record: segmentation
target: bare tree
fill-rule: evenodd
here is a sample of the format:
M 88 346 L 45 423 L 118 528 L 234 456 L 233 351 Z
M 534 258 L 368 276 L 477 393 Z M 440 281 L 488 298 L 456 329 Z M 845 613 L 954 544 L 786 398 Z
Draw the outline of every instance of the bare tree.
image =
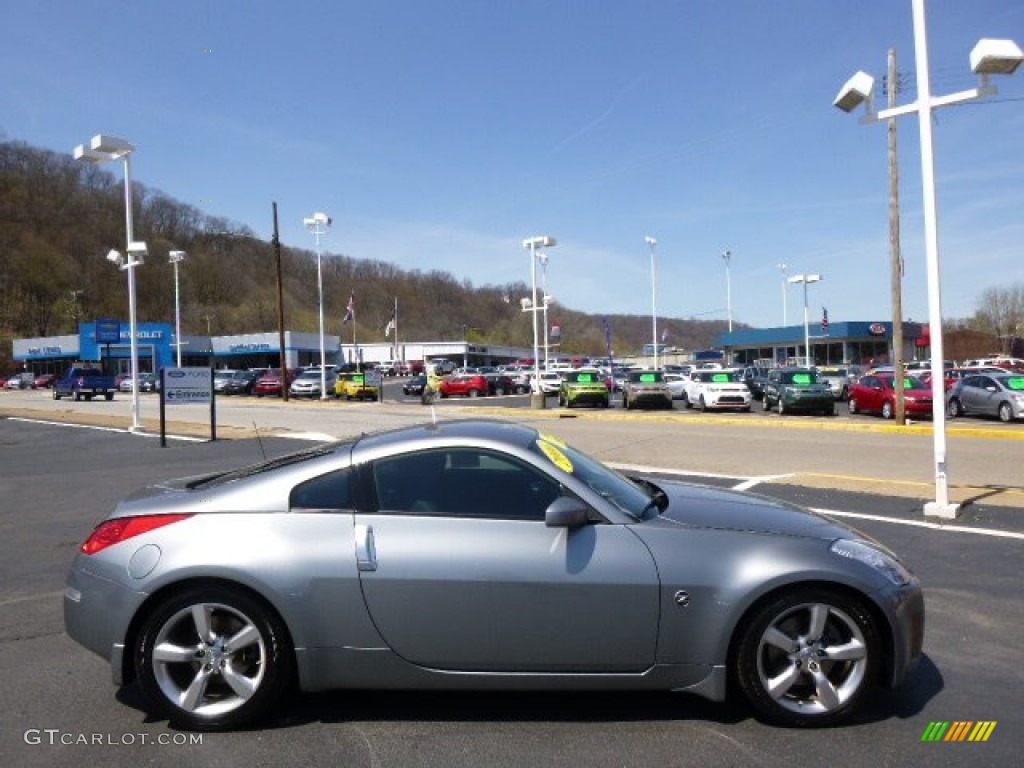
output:
M 1011 354 L 1014 338 L 1024 332 L 1024 282 L 1018 282 L 1004 287 L 996 287 L 987 289 L 982 293 L 974 319 L 975 330 L 990 333 L 998 339 L 1003 347 L 1000 351 L 1006 354 Z

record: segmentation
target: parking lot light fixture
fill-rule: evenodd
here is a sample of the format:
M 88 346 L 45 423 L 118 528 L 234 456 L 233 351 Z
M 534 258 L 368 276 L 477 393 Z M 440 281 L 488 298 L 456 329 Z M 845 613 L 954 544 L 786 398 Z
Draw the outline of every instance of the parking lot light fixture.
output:
M 782 290 L 783 312 L 783 327 L 788 326 L 788 312 L 787 279 L 786 277 L 789 266 L 784 263 L 780 263 L 776 266 L 782 274 Z
M 173 250 L 169 252 L 169 263 L 173 264 L 175 289 L 175 332 L 176 364 L 179 369 L 182 365 L 181 342 L 180 307 L 179 272 L 179 264 L 185 260 L 186 252 L 179 250 Z
M 789 283 L 798 284 L 803 284 L 803 302 L 805 349 L 805 364 L 809 367 L 813 365 L 810 349 L 809 322 L 808 297 L 808 290 L 807 285 L 818 282 L 823 278 L 818 274 L 801 274 L 792 276 L 788 280 Z
M 725 264 L 727 292 L 727 307 L 728 329 L 729 333 L 732 333 L 733 329 L 732 301 L 731 296 L 731 277 L 730 273 L 731 255 L 731 251 L 727 250 L 720 254 Z
M 321 212 L 315 212 L 312 217 L 303 218 L 304 224 L 315 237 L 317 264 L 318 296 L 319 328 L 320 371 L 321 385 L 321 400 L 328 400 L 328 395 L 326 388 L 326 375 L 324 321 L 324 307 L 322 269 L 322 254 L 320 242 L 321 236 L 325 235 L 332 222 L 332 218 Z M 287 384 L 287 376 L 284 376 L 282 386 Z
M 537 276 L 537 260 L 539 250 L 556 246 L 558 241 L 552 236 L 536 236 L 523 240 L 522 246 L 530 251 L 532 297 L 529 310 L 532 314 L 534 373 L 531 389 L 531 406 L 539 409 L 545 407 L 545 396 L 540 384 L 540 362 L 537 313 L 538 309 Z M 522 307 L 527 311 L 525 302 Z
M 126 228 L 126 253 L 120 266 L 127 271 L 129 300 L 130 362 L 132 386 L 132 422 L 129 432 L 142 432 L 140 415 L 138 347 L 135 267 L 142 264 L 146 249 L 145 243 L 135 242 L 133 232 L 131 170 L 131 159 L 135 146 L 122 139 L 107 135 L 99 134 L 92 138 L 89 147 L 78 145 L 73 151 L 73 158 L 96 164 L 101 164 L 119 159 L 123 161 Z
M 1013 74 L 1024 60 L 1024 53 L 1013 40 L 982 39 L 970 53 L 971 70 L 980 78 L 979 87 L 945 96 L 934 96 L 931 91 L 925 7 L 925 0 L 912 0 L 917 86 L 917 100 L 909 104 L 875 112 L 873 101 L 873 78 L 860 71 L 841 88 L 833 104 L 847 113 L 864 104 L 867 112 L 862 122 L 874 122 L 916 113 L 919 125 L 923 197 L 923 213 L 930 330 L 930 366 L 932 397 L 933 453 L 935 483 L 935 500 L 924 505 L 924 515 L 955 519 L 960 505 L 949 501 L 946 435 L 944 348 L 942 326 L 941 289 L 932 113 L 937 108 L 997 94 L 997 89 L 988 79 L 995 74 Z
M 657 244 L 656 238 L 646 235 L 644 239 L 649 248 L 650 256 L 651 289 L 652 303 L 652 341 L 653 369 L 658 370 L 658 347 L 657 324 L 656 297 L 656 277 L 655 248 Z

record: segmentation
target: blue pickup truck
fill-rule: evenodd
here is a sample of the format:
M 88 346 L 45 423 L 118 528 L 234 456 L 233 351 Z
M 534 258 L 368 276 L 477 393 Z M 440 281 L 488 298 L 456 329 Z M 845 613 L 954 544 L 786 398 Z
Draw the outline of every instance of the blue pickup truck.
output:
M 113 376 L 105 375 L 99 368 L 78 366 L 68 369 L 62 378 L 55 380 L 53 388 L 53 399 L 58 400 L 65 396 L 70 397 L 79 402 L 84 398 L 90 400 L 94 397 L 102 396 L 109 401 L 113 399 L 116 388 Z

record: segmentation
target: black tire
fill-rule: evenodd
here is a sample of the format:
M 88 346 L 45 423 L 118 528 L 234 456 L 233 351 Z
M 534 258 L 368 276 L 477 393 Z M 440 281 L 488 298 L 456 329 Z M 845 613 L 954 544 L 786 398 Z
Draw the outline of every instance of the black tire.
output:
M 756 607 L 738 629 L 734 670 L 735 683 L 759 716 L 769 722 L 786 726 L 809 727 L 833 725 L 847 718 L 855 711 L 878 678 L 882 644 L 876 624 L 865 604 L 860 599 L 827 588 L 803 587 L 778 596 Z M 782 637 L 788 638 L 792 644 L 785 648 L 777 644 Z M 830 659 L 829 648 L 843 650 Z M 777 684 L 773 692 L 768 689 L 772 680 Z
M 79 390 L 75 390 L 73 393 L 73 400 L 79 403 L 82 399 L 82 394 Z
M 58 393 L 56 389 L 54 389 L 52 393 L 52 396 L 54 400 L 60 400 L 62 396 Z
M 1013 412 L 1010 403 L 1006 402 L 1001 402 L 998 408 L 998 417 L 1002 422 L 1007 423 L 1011 422 L 1013 419 Z
M 150 708 L 168 718 L 176 726 L 199 731 L 234 729 L 258 720 L 279 699 L 294 677 L 294 660 L 287 630 L 277 614 L 246 592 L 229 586 L 199 586 L 166 598 L 151 611 L 143 623 L 133 650 L 137 676 Z M 195 616 L 206 615 L 213 641 L 202 641 Z M 191 657 L 177 658 L 153 650 L 160 646 L 191 650 Z M 228 642 L 243 629 L 250 630 L 246 644 L 232 650 Z M 190 687 L 201 688 L 194 703 L 184 704 Z M 205 677 L 203 686 L 194 685 Z
M 777 402 L 776 407 L 777 411 L 780 416 L 786 414 L 787 410 L 784 402 L 782 397 L 780 396 Z
M 702 413 L 706 412 L 706 402 L 702 394 L 699 399 L 698 406 L 697 405 L 698 410 Z
M 887 401 L 883 403 L 881 414 L 884 419 L 893 419 L 895 414 L 894 406 L 891 402 Z
M 104 397 L 106 401 L 112 401 L 114 397 L 114 393 L 105 393 Z
M 963 415 L 963 409 L 959 400 L 955 398 L 950 400 L 947 409 L 948 416 L 951 418 L 956 418 Z
M 480 391 L 474 388 L 475 389 L 470 389 L 467 394 L 468 397 L 472 398 L 476 398 L 480 396 Z
M 765 412 L 771 412 L 771 404 L 769 399 L 765 396 L 762 396 L 762 410 Z
M 847 403 L 848 411 L 850 415 L 854 415 L 858 412 L 858 408 L 857 403 L 855 399 L 851 397 Z

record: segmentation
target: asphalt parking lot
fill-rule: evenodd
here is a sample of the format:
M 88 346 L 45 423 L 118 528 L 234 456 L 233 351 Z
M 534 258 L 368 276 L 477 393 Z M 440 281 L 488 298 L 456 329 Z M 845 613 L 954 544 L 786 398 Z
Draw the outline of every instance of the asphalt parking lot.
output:
M 1019 702 L 1024 654 L 1016 639 L 1024 620 L 1024 608 L 1017 593 L 1023 575 L 1021 510 L 978 499 L 954 526 L 924 522 L 917 499 L 904 496 L 826 488 L 750 473 L 701 472 L 685 475 L 707 483 L 743 487 L 832 511 L 899 552 L 923 579 L 928 607 L 924 662 L 909 684 L 893 692 L 878 692 L 858 723 L 839 729 L 806 732 L 771 728 L 758 723 L 741 704 L 715 705 L 687 695 L 455 694 L 341 692 L 297 697 L 261 731 L 194 736 L 177 732 L 142 713 L 137 690 L 115 691 L 106 665 L 63 635 L 61 605 L 64 572 L 78 544 L 117 499 L 146 482 L 246 463 L 302 447 L 261 425 L 261 437 L 232 435 L 214 443 L 171 440 L 165 449 L 152 437 L 0 417 L 0 477 L 4 491 L 0 548 L 0 623 L 5 722 L 0 754 L 3 765 L 77 765 L 93 760 L 116 766 L 244 763 L 365 766 L 558 765 L 574 766 L 773 765 L 800 763 L 837 766 L 1018 764 L 1024 740 Z M 930 722 L 993 721 L 998 723 L 985 743 L 930 743 L 920 741 Z M 605 425 L 548 418 L 549 429 L 582 446 L 615 445 L 621 457 L 623 437 Z M 657 443 L 640 440 L 632 447 L 639 463 L 656 470 L 667 453 Z M 673 477 L 692 470 L 661 466 Z M 313 408 L 313 423 L 324 425 L 323 412 Z

